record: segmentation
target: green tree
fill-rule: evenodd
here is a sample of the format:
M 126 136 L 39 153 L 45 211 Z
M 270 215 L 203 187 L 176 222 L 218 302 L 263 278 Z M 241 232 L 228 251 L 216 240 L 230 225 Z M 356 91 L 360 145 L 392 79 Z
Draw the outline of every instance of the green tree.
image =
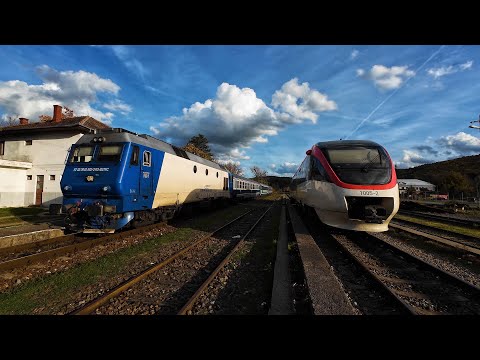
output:
M 213 158 L 213 154 L 210 148 L 208 143 L 209 143 L 207 138 L 203 135 L 201 134 L 197 134 L 199 135 L 194 136 L 187 142 L 186 146 L 188 146 L 190 143 L 198 149 L 207 154 L 212 158 Z
M 461 173 L 457 171 L 453 171 L 447 175 L 441 185 L 440 188 L 444 189 L 454 196 L 459 194 L 463 192 L 463 193 L 467 194 L 468 193 L 472 193 L 474 190 L 472 185 L 466 177 L 466 176 Z
M 213 157 L 208 153 L 200 149 L 193 144 L 191 143 L 187 143 L 187 145 L 183 147 L 184 150 L 191 153 L 208 160 L 213 161 L 214 161 Z

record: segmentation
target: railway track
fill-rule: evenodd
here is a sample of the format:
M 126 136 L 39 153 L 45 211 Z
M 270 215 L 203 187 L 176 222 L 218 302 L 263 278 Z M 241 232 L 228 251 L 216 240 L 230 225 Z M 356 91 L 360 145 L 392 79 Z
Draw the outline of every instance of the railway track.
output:
M 418 211 L 400 210 L 398 213 L 401 215 L 409 215 L 415 217 L 431 220 L 433 220 L 454 225 L 460 225 L 465 227 L 477 229 L 480 228 L 480 220 L 466 219 L 460 219 L 449 216 L 436 215 L 423 213 Z
M 233 220 L 162 261 L 149 267 L 140 273 L 121 283 L 100 297 L 71 312 L 72 315 L 100 314 L 119 313 L 124 314 L 147 313 L 188 314 L 199 297 L 205 290 L 215 277 L 234 254 L 241 244 L 257 226 L 273 205 L 265 210 L 265 206 L 260 208 L 256 207 Z M 201 259 L 202 255 L 208 259 Z
M 92 248 L 96 246 L 128 236 L 140 234 L 159 227 L 164 226 L 164 222 L 162 222 L 135 229 L 107 235 L 91 238 L 81 237 L 77 234 L 71 234 L 60 237 L 49 239 L 35 243 L 21 245 L 4 249 L 0 253 L 3 254 L 3 260 L 0 264 L 0 271 L 5 271 L 23 267 L 36 263 L 56 258 L 63 255 L 71 253 L 75 253 L 79 251 Z
M 456 276 L 451 274 L 404 251 L 368 233 L 361 234 L 344 232 L 345 233 L 332 233 L 331 236 L 348 256 L 372 278 L 391 295 L 396 302 L 411 314 L 431 315 L 444 314 L 480 314 L 480 289 Z
M 476 255 L 480 255 L 480 238 L 469 236 L 452 232 L 405 220 L 399 220 L 393 221 L 388 225 L 395 229 L 417 235 L 429 240 L 435 241 Z

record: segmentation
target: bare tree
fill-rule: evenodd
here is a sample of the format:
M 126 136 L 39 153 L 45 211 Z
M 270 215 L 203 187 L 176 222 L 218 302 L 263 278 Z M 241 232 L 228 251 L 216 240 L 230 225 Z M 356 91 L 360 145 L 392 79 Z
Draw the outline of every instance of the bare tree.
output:
M 239 166 L 241 165 L 231 162 L 230 162 L 223 164 L 223 165 L 227 171 L 233 174 L 241 176 L 243 175 L 243 169 Z
M 62 113 L 62 120 L 65 119 L 72 118 L 76 115 L 74 115 L 74 111 L 69 108 L 65 106 L 63 106 Z M 54 118 L 52 116 L 43 114 L 39 116 L 39 121 L 41 122 L 50 121 Z
M 267 172 L 268 171 L 261 169 L 261 168 L 257 166 L 254 166 L 250 168 L 250 169 L 254 176 L 254 180 L 259 182 L 262 183 L 267 184 L 267 178 L 266 180 Z
M 9 115 L 5 117 L 4 117 L 2 121 L 0 123 L 0 127 L 7 126 L 19 125 L 18 115 Z

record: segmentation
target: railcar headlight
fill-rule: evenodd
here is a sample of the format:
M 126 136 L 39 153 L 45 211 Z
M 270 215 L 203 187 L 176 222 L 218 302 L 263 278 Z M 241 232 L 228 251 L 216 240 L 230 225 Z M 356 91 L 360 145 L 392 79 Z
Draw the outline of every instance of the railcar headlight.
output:
M 69 191 L 72 190 L 72 186 L 68 185 L 67 184 L 64 188 L 65 191 Z
M 94 177 L 93 175 L 90 175 L 86 176 L 86 181 L 88 182 L 92 182 L 94 181 Z
M 98 142 L 98 138 L 96 137 L 94 137 L 93 140 L 93 142 Z
M 107 192 L 111 190 L 111 187 L 109 186 L 105 186 L 101 189 L 105 192 Z

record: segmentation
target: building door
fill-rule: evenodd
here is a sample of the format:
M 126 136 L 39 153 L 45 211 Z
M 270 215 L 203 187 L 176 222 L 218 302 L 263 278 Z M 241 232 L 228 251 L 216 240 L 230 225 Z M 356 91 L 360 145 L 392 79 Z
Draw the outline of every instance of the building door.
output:
M 35 205 L 41 205 L 42 203 L 42 196 L 44 184 L 44 175 L 39 175 L 37 176 L 36 191 L 36 196 Z

